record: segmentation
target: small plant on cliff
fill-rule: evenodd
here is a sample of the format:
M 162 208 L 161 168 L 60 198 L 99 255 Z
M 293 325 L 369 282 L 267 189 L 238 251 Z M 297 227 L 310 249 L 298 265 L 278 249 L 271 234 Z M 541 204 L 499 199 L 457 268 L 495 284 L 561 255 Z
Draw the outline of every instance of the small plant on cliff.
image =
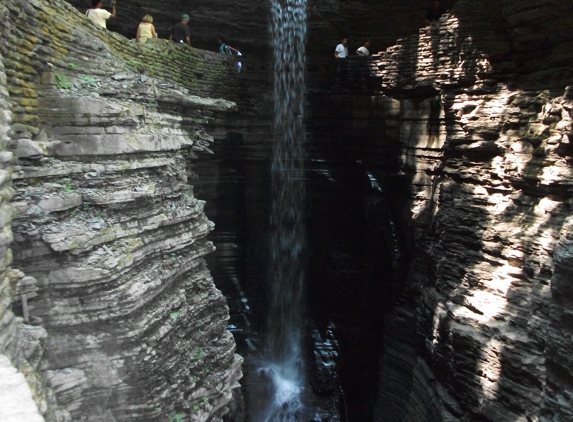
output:
M 67 79 L 65 75 L 57 73 L 54 75 L 57 83 L 57 87 L 61 89 L 71 89 L 72 85 L 73 85 L 72 82 Z
M 67 178 L 66 178 L 62 180 L 63 182 L 63 191 L 67 193 L 74 192 L 74 189 L 72 185 L 71 184 L 71 179 Z
M 208 403 L 209 405 L 209 399 L 207 397 L 203 397 L 201 403 L 201 405 L 206 406 Z
M 170 422 L 178 422 L 182 420 L 183 419 L 183 415 L 181 414 L 175 414 L 170 418 Z
M 97 87 L 95 78 L 91 76 L 81 74 L 83 75 L 79 75 L 80 83 L 83 88 L 93 87 Z
M 170 314 L 170 318 L 172 323 L 176 322 L 179 317 L 180 317 L 180 313 L 178 312 L 171 312 Z
M 77 69 L 78 67 L 78 65 L 74 63 L 68 63 L 68 66 L 72 69 Z

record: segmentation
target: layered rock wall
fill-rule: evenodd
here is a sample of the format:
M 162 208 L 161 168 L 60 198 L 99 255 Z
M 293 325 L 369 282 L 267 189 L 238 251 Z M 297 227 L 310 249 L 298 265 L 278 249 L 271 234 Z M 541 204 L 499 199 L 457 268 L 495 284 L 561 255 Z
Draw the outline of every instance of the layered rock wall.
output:
M 570 140 L 573 107 L 568 86 L 572 54 L 565 54 L 566 34 L 549 30 L 571 22 L 571 12 L 547 15 L 549 2 L 503 2 L 499 4 L 459 1 L 450 14 L 391 48 L 379 59 L 374 73 L 381 79 L 384 96 L 378 104 L 380 114 L 385 116 L 384 136 L 400 144 L 401 177 L 397 184 L 410 186 L 409 198 L 403 209 L 411 216 L 407 220 L 414 247 L 409 279 L 399 304 L 387 319 L 379 394 L 374 419 L 404 421 L 471 420 L 504 421 L 533 420 L 568 420 L 572 418 L 569 325 L 570 302 L 566 280 L 570 272 L 571 158 Z M 531 61 L 524 67 L 520 61 L 526 51 Z
M 23 272 L 12 269 L 13 254 L 10 248 L 13 237 L 11 226 L 14 210 L 11 201 L 14 195 L 11 164 L 13 153 L 5 150 L 10 143 L 10 133 L 12 121 L 11 105 L 7 77 L 5 72 L 3 51 L 0 55 L 0 143 L 2 150 L 0 157 L 1 198 L 0 211 L 2 218 L 2 229 L 0 254 L 1 258 L 0 279 L 0 370 L 0 389 L 7 394 L 0 406 L 0 419 L 8 421 L 44 421 L 43 415 L 50 419 L 54 419 L 53 392 L 46 388 L 37 371 L 45 342 L 46 332 L 42 327 L 34 327 L 28 324 L 28 309 L 26 309 L 25 320 L 14 315 L 12 309 L 14 302 L 21 302 L 35 295 L 35 280 L 31 277 L 24 277 Z M 0 18 L 3 22 L 8 19 L 8 11 L 4 2 L 0 7 Z
M 45 387 L 54 390 L 58 408 L 49 419 L 102 421 L 155 420 L 220 421 L 235 409 L 241 360 L 234 352 L 235 342 L 225 328 L 229 314 L 224 298 L 214 285 L 204 258 L 215 248 L 205 237 L 214 227 L 203 212 L 204 202 L 196 198 L 187 178 L 196 176 L 191 169 L 200 154 L 210 154 L 214 139 L 204 131 L 207 125 L 222 133 L 221 114 L 236 107 L 231 101 L 210 98 L 238 92 L 237 65 L 221 56 L 162 42 L 142 46 L 97 27 L 65 2 L 56 0 L 36 1 L 7 0 L 1 44 L 9 95 L 1 97 L 12 107 L 11 139 L 6 142 L 15 187 L 14 266 L 25 272 L 36 297 L 14 303 L 14 310 L 30 319 L 30 325 L 47 329 L 44 352 L 35 359 L 36 368 L 43 376 Z

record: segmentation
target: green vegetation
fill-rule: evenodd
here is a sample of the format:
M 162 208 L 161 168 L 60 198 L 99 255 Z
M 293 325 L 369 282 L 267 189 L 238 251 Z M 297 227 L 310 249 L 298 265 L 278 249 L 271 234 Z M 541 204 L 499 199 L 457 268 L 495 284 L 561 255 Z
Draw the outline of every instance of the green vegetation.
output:
M 73 192 L 75 191 L 72 185 L 71 184 L 71 179 L 67 178 L 63 179 L 62 178 L 64 192 L 69 193 Z
M 177 320 L 180 316 L 180 312 L 175 312 L 177 311 L 170 313 L 170 318 L 172 323 L 176 322 Z
M 57 83 L 57 87 L 61 89 L 70 89 L 73 85 L 71 81 L 64 75 L 59 73 L 54 74 Z
M 202 348 L 199 348 L 195 353 L 195 359 L 201 359 L 204 355 L 205 354 Z
M 81 83 L 82 88 L 97 87 L 95 78 L 91 76 L 81 74 L 83 75 L 79 75 L 80 85 Z
M 175 414 L 170 418 L 170 422 L 178 422 L 182 420 L 183 418 L 183 414 L 181 414 L 177 413 L 179 414 Z
M 78 67 L 78 65 L 74 63 L 68 63 L 68 66 L 72 69 L 77 69 Z

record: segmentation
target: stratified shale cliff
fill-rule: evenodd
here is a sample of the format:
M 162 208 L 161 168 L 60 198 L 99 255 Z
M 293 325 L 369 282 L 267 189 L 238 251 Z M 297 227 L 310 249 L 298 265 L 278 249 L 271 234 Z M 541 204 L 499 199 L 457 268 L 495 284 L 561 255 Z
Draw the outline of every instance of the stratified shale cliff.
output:
M 387 142 L 399 143 L 400 172 L 394 186 L 408 187 L 408 198 L 398 194 L 394 203 L 412 240 L 410 274 L 392 313 L 386 319 L 381 375 L 374 421 L 564 421 L 573 419 L 573 376 L 570 314 L 573 309 L 570 283 L 573 267 L 571 243 L 573 98 L 569 85 L 573 79 L 570 31 L 562 31 L 573 23 L 572 5 L 549 1 L 459 1 L 448 15 L 387 50 L 368 71 L 381 80 L 383 96 L 377 98 L 376 113 L 384 118 L 382 148 L 390 149 Z
M 308 296 L 310 383 L 352 422 L 461 422 L 573 421 L 573 240 L 572 233 L 573 181 L 573 5 L 570 0 L 458 0 L 440 20 L 419 30 L 425 6 L 416 0 L 363 1 L 310 1 L 308 5 L 308 137 L 309 247 Z M 132 37 L 142 14 L 151 13 L 162 38 L 184 11 L 191 14 L 192 44 L 216 51 L 216 37 L 226 36 L 230 44 L 243 50 L 243 73 L 237 73 L 237 59 L 157 40 L 141 45 L 95 26 L 83 16 L 89 0 L 5 0 L 0 3 L 0 392 L 7 389 L 30 405 L 14 409 L 0 401 L 0 419 L 59 421 L 234 421 L 240 401 L 241 360 L 226 326 L 230 315 L 224 297 L 215 287 L 205 260 L 215 247 L 205 238 L 214 227 L 205 214 L 217 221 L 217 272 L 227 285 L 234 313 L 231 326 L 248 349 L 254 350 L 264 308 L 269 136 L 272 117 L 268 49 L 269 4 L 263 1 L 208 2 L 120 0 L 112 30 Z M 349 36 L 351 53 L 365 37 L 373 39 L 372 51 L 396 43 L 371 59 L 334 60 L 332 52 L 340 36 Z
M 19 367 L 22 354 L 38 377 L 39 394 L 51 404 L 40 409 L 47 420 L 72 421 L 220 421 L 231 416 L 237 406 L 241 361 L 227 327 L 228 310 L 224 297 L 214 285 L 204 259 L 215 247 L 204 237 L 214 228 L 203 212 L 204 202 L 196 198 L 188 181 L 195 176 L 192 164 L 210 151 L 214 139 L 204 130 L 209 125 L 220 133 L 220 116 L 236 105 L 220 98 L 236 76 L 236 65 L 217 54 L 198 51 L 160 41 L 143 46 L 97 27 L 65 2 L 57 0 L 10 0 L 2 3 L 2 35 L 0 43 L 4 68 L 0 68 L 1 135 L 5 152 L 0 153 L 2 163 L 2 263 L 0 348 Z M 9 272 L 10 210 L 14 209 L 13 272 Z M 24 327 L 11 313 L 10 308 L 28 321 Z

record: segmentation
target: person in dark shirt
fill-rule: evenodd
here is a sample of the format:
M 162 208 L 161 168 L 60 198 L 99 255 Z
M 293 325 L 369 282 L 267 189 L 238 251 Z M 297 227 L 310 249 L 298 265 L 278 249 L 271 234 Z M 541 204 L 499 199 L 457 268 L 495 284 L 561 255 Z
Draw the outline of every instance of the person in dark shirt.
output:
M 446 12 L 444 8 L 442 6 L 440 1 L 433 1 L 433 6 L 429 8 L 426 12 L 425 17 L 427 24 L 430 24 L 440 19 L 441 16 Z
M 187 43 L 191 48 L 190 37 L 190 30 L 187 24 L 189 21 L 189 15 L 185 14 L 182 17 L 182 21 L 176 24 L 172 29 L 169 39 L 176 43 Z

